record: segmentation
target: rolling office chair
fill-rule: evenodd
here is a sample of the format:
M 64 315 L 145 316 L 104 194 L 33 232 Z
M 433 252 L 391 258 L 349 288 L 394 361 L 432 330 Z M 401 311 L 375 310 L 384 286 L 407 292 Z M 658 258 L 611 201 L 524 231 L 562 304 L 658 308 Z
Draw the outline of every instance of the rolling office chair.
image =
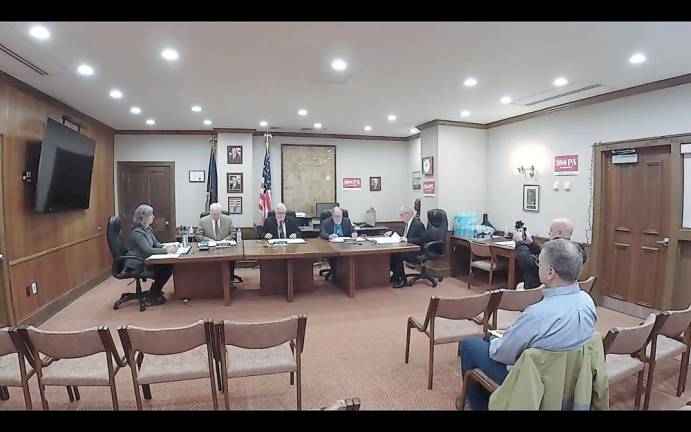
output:
M 237 276 L 233 273 L 232 276 L 232 278 L 234 281 L 243 282 L 243 280 L 241 277 Z M 210 212 L 202 212 L 200 215 L 200 219 L 210 214 Z M 221 213 L 224 215 L 230 216 L 230 214 L 228 211 L 224 210 L 223 209 Z
M 119 217 L 111 216 L 108 221 L 107 226 L 107 242 L 113 258 L 111 273 L 116 279 L 134 279 L 136 284 L 136 293 L 125 293 L 121 295 L 120 299 L 115 302 L 113 306 L 113 310 L 118 310 L 121 305 L 132 300 L 139 300 L 140 311 L 145 311 L 146 308 L 145 295 L 142 291 L 141 286 L 142 281 L 146 282 L 147 278 L 153 278 L 153 274 L 146 271 L 144 264 L 144 259 L 138 256 L 126 255 L 127 249 L 124 245 L 121 239 L 121 223 Z M 125 260 L 129 258 L 142 262 L 141 270 L 125 272 Z
M 327 268 L 319 270 L 319 275 L 324 277 L 328 281 L 333 276 L 333 272 L 331 268 Z M 331 218 L 331 209 L 322 211 L 320 215 L 320 224 L 326 219 Z M 348 218 L 348 211 L 344 209 L 341 209 L 343 214 L 343 218 Z
M 440 258 L 444 256 L 445 244 L 448 231 L 448 219 L 444 210 L 438 209 L 432 209 L 427 212 L 428 224 L 425 233 L 425 238 L 426 242 L 423 247 L 421 254 L 415 257 L 414 263 L 421 265 L 421 273 L 405 274 L 406 286 L 411 286 L 419 280 L 424 279 L 432 283 L 433 288 L 437 286 L 437 281 L 443 281 L 443 277 L 435 277 L 428 272 L 425 264 L 429 259 Z

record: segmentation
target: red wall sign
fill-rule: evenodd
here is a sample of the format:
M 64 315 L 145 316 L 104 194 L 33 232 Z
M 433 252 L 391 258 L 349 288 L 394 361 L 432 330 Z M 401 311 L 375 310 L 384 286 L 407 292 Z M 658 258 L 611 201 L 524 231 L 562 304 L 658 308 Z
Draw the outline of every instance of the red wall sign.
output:
M 579 159 L 578 155 L 558 155 L 554 157 L 554 175 L 577 175 L 579 171 Z
M 343 178 L 343 189 L 346 190 L 360 190 L 362 187 L 362 179 L 360 178 Z
M 422 189 L 423 195 L 424 196 L 435 196 L 436 190 L 436 184 L 434 179 L 427 179 L 423 181 Z

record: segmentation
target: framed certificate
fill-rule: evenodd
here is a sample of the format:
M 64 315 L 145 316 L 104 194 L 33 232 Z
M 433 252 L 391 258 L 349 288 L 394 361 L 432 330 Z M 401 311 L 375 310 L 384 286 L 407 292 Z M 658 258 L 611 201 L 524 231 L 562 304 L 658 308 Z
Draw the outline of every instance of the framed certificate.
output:
M 189 182 L 197 183 L 198 182 L 204 182 L 206 181 L 205 174 L 205 170 L 189 170 L 188 174 L 189 178 Z

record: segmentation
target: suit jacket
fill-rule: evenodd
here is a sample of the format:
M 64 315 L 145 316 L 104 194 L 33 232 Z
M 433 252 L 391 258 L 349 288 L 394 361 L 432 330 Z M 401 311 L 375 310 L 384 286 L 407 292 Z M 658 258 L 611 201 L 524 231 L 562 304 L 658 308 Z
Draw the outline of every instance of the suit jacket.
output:
M 425 228 L 424 224 L 417 217 L 413 217 L 409 230 L 406 237 L 408 242 L 417 245 L 422 246 L 426 243 Z M 404 235 L 406 224 L 397 232 L 400 236 Z
M 539 267 L 535 262 L 541 251 L 541 246 L 534 241 L 530 244 L 527 244 L 520 242 L 516 244 L 516 259 L 518 264 L 519 270 L 524 273 L 522 280 L 523 280 L 525 289 L 530 289 L 539 287 L 541 284 L 539 277 Z M 580 243 L 574 242 L 579 248 L 583 256 L 584 265 L 587 259 L 587 254 L 584 248 Z
M 154 254 L 166 254 L 167 250 L 156 238 L 151 227 L 145 230 L 141 227 L 137 227 L 132 230 L 128 243 L 128 248 L 127 255 L 133 255 L 145 259 Z M 125 259 L 125 266 L 134 269 L 142 269 L 144 266 L 143 262 L 132 259 Z
M 329 235 L 330 235 L 335 233 L 335 224 L 333 219 L 334 218 L 330 217 L 323 220 L 320 225 L 320 237 L 323 239 L 328 239 Z M 351 237 L 354 230 L 349 218 L 343 217 L 341 225 L 343 232 L 343 237 Z
M 220 230 L 214 237 L 214 231 L 212 226 L 213 222 L 212 216 L 210 215 L 205 216 L 200 219 L 199 226 L 202 232 L 197 236 L 202 240 L 214 240 L 216 241 L 228 239 L 233 239 L 236 233 L 236 231 L 233 225 L 231 217 L 222 213 L 219 218 Z
M 285 221 L 286 237 L 287 239 L 291 234 L 295 234 L 297 238 L 301 238 L 301 232 L 298 225 L 297 220 L 291 217 L 286 217 Z M 267 219 L 265 222 L 263 227 L 264 235 L 267 233 L 271 233 L 274 239 L 278 238 L 278 225 L 275 216 Z

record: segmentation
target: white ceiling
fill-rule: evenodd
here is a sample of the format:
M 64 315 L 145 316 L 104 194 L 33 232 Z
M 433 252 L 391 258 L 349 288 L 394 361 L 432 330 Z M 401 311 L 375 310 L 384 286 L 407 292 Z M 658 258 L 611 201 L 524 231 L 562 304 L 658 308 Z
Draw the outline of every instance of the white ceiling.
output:
M 49 73 L 43 77 L 0 51 L 0 69 L 116 129 L 147 129 L 145 118 L 156 118 L 155 129 L 259 128 L 259 120 L 294 131 L 321 121 L 325 133 L 408 136 L 410 127 L 435 119 L 486 123 L 603 93 L 691 72 L 691 23 L 606 23 L 547 22 L 495 23 L 350 22 L 188 23 L 43 22 L 52 34 L 50 40 L 38 41 L 27 34 L 32 22 L 0 23 L 0 42 Z M 516 101 L 544 92 L 547 97 L 554 93 L 553 80 L 561 75 L 569 79 L 574 88 L 597 82 L 603 87 L 529 107 L 499 104 L 499 98 L 508 94 Z M 332 71 L 329 63 L 338 56 L 350 64 L 345 75 Z M 159 52 L 171 46 L 181 54 L 176 63 L 163 60 Z M 96 69 L 92 77 L 78 76 L 75 68 L 84 61 Z M 639 66 L 628 63 L 630 55 L 642 51 L 648 60 Z M 120 101 L 109 98 L 110 89 L 119 88 L 125 95 Z M 471 75 L 479 81 L 475 88 L 464 87 L 463 80 Z M 140 106 L 144 112 L 136 117 L 128 111 L 131 105 Z M 298 107 L 309 110 L 307 118 L 297 116 Z M 194 103 L 204 107 L 200 114 L 189 110 Z M 394 123 L 386 119 L 390 112 L 399 116 Z M 471 110 L 470 117 L 460 117 L 460 110 Z M 201 124 L 206 118 L 213 120 L 212 127 Z M 371 133 L 363 130 L 365 124 L 372 127 Z

